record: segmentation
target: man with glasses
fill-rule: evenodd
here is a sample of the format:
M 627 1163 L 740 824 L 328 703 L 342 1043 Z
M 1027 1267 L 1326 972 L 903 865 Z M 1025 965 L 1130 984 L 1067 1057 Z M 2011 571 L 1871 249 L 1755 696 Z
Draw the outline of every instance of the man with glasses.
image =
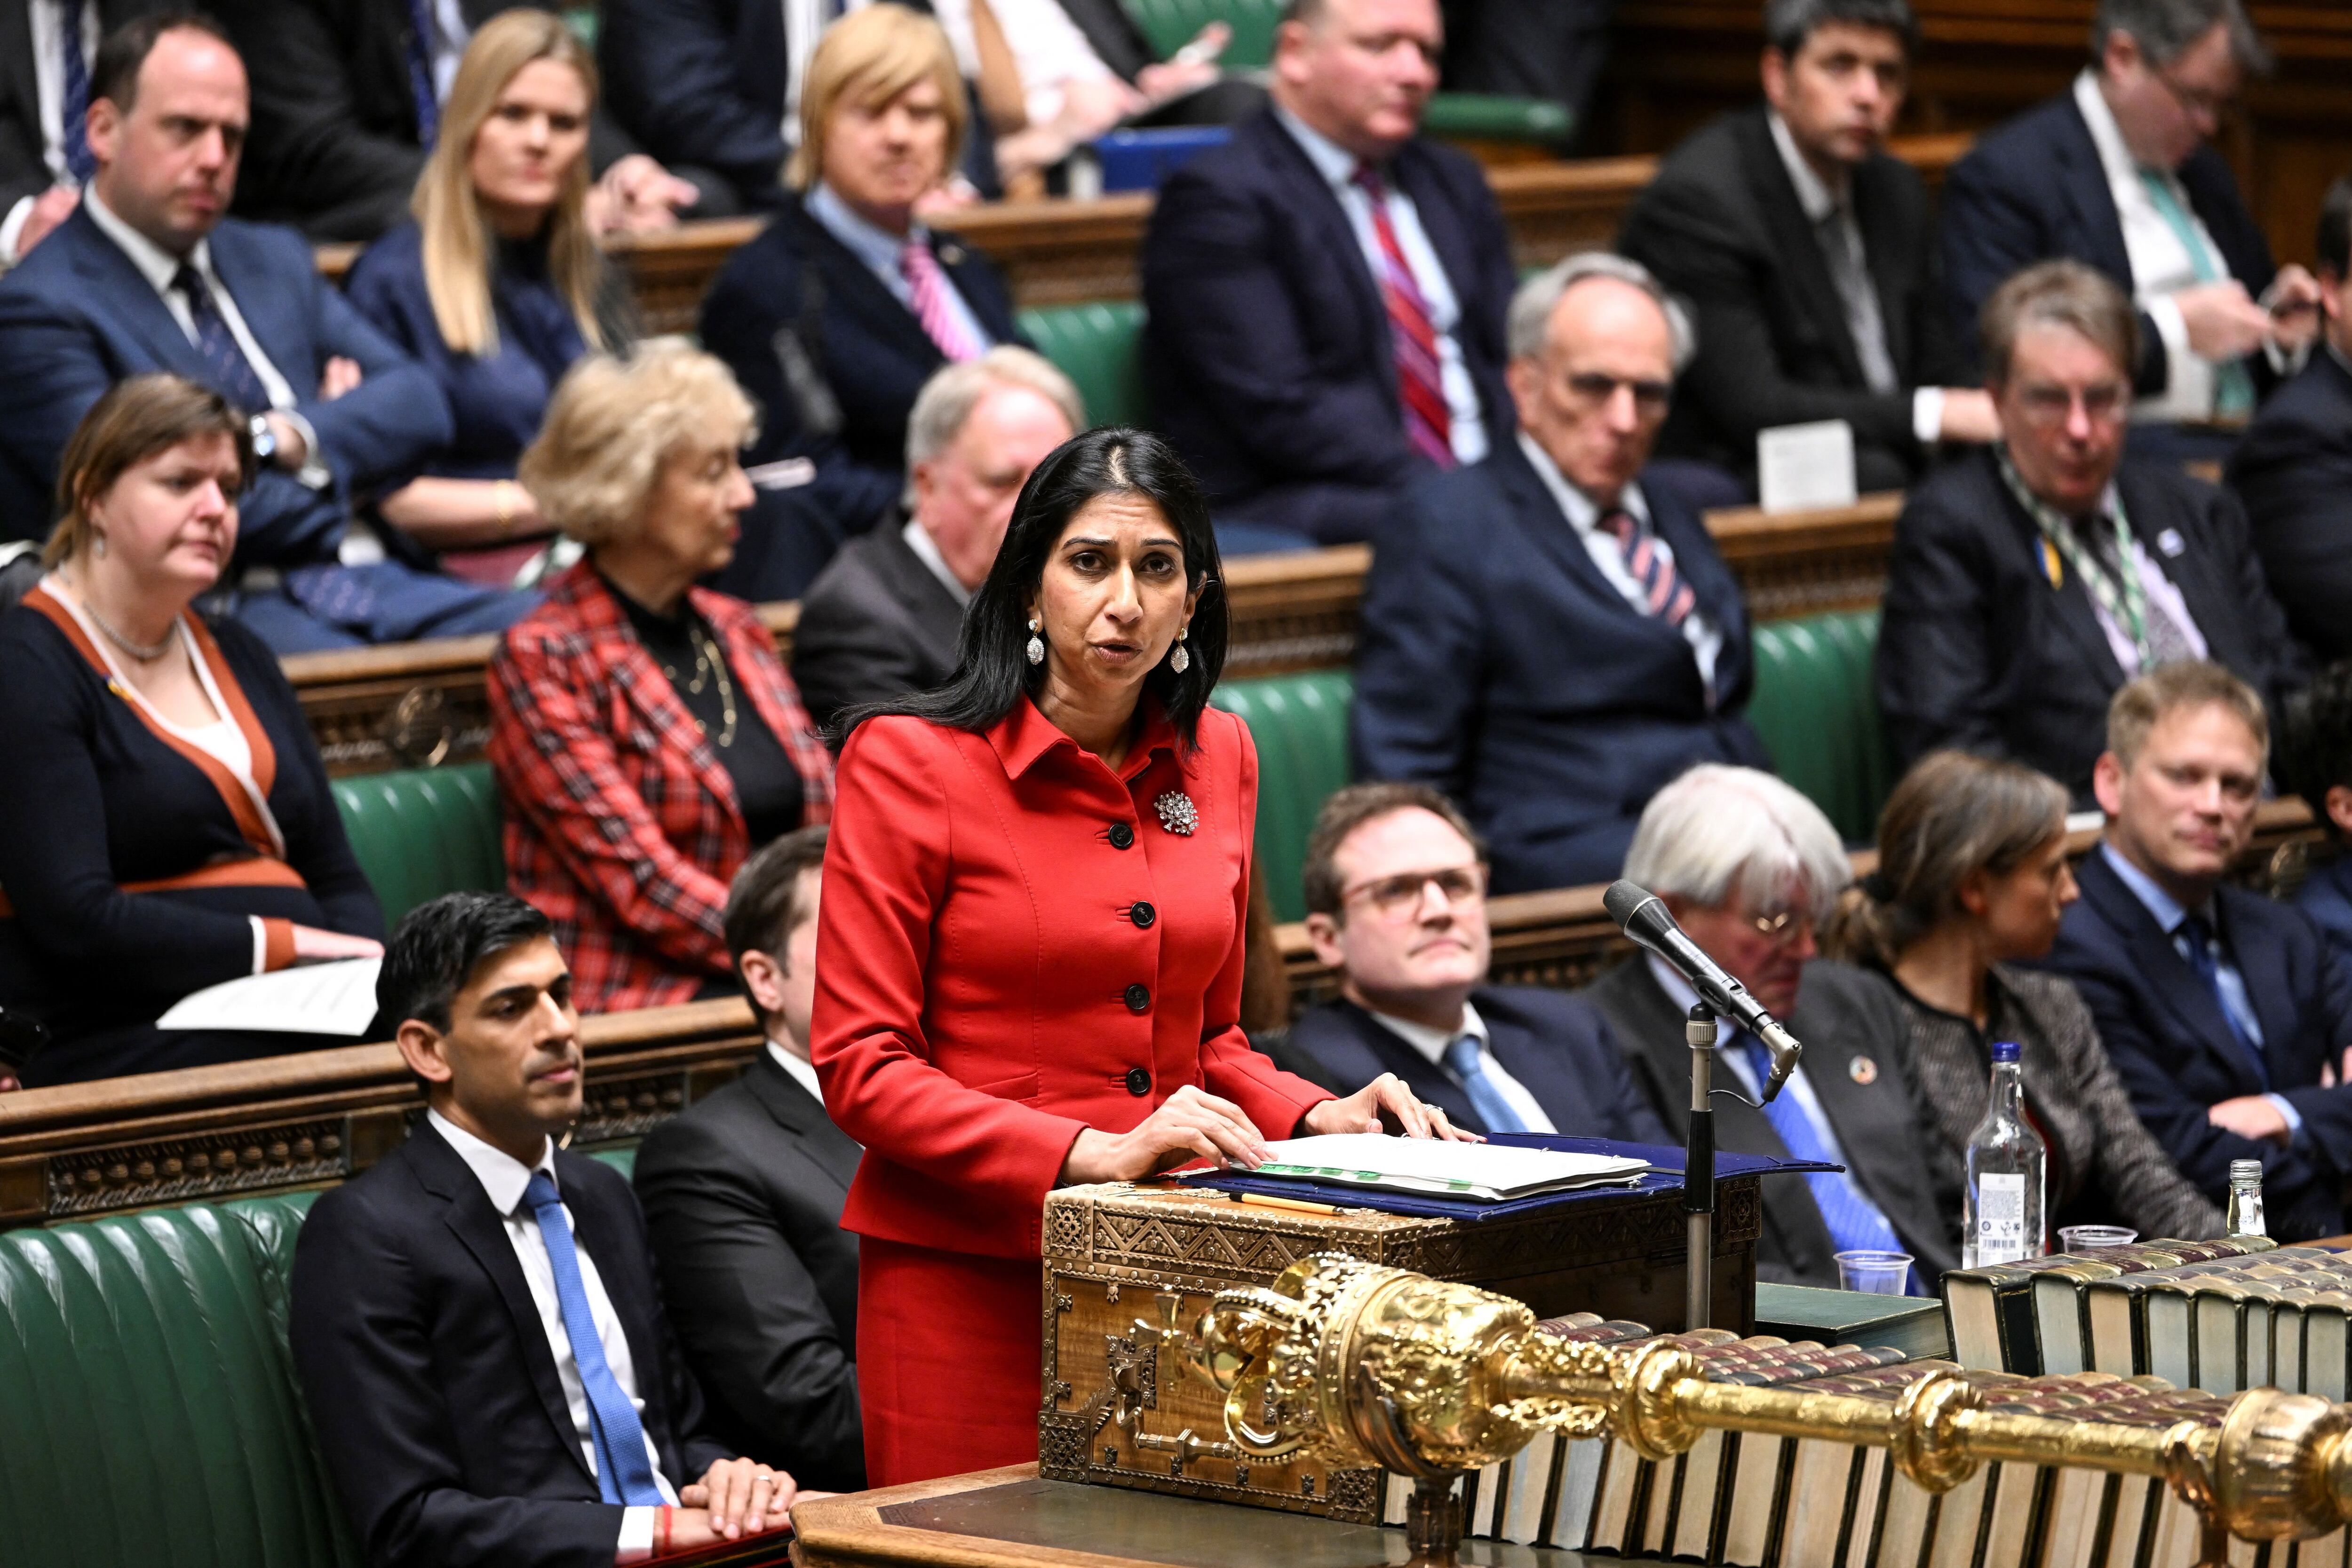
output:
M 1547 988 L 1490 985 L 1484 855 L 1466 821 L 1444 796 L 1423 784 L 1370 783 L 1343 788 L 1324 804 L 1309 841 L 1304 872 L 1307 933 L 1318 958 L 1340 975 L 1340 998 L 1307 1009 L 1294 1025 L 1289 1044 L 1314 1059 L 1342 1094 L 1391 1071 L 1455 1126 L 1485 1134 L 1540 1132 L 1664 1145 L 1667 1134 L 1636 1087 L 1605 1023 L 1589 1004 Z
M 1851 862 L 1821 809 L 1779 779 L 1748 768 L 1705 765 L 1675 780 L 1649 803 L 1622 867 L 1624 875 L 1661 897 L 1685 933 L 1802 1042 L 1804 1058 L 1774 1100 L 1757 1105 L 1770 1058 L 1757 1038 L 1721 1020 L 1713 1076 L 1717 1146 L 1727 1151 L 1829 1163 L 1844 1170 L 1768 1179 L 1756 1268 L 1759 1279 L 1834 1288 L 1840 1283 L 1835 1254 L 1858 1249 L 1906 1251 L 1916 1260 L 1911 1290 L 1931 1293 L 1941 1272 L 1957 1265 L 1960 1202 L 1957 1184 L 1927 1157 L 1935 1122 L 1905 1059 L 1907 1025 L 1899 995 L 1884 977 L 1817 956 L 1814 930 L 1852 877 Z M 1638 952 L 1581 993 L 1603 1014 L 1656 1111 L 1678 1142 L 1687 1132 L 1691 1061 L 1684 1023 L 1697 998 L 1675 969 Z
M 2093 61 L 2065 94 L 1986 136 L 1948 176 L 1940 226 L 1946 272 L 1965 333 L 2000 284 L 2029 263 L 2064 256 L 2095 267 L 2130 293 L 2138 309 L 2140 349 L 2128 368 L 2146 431 L 2134 443 L 2176 457 L 2220 459 L 2269 384 L 2305 357 L 2318 328 L 2318 285 L 2302 266 L 2278 268 L 2223 157 L 2209 144 L 2246 73 L 2266 70 L 2269 59 L 2239 0 L 2102 0 L 2092 36 Z
M 1411 488 L 1381 536 L 1366 591 L 1352 727 L 1357 776 L 1426 782 L 1461 802 L 1490 845 L 1496 890 L 1516 892 L 1600 882 L 1616 874 L 1640 809 L 1653 792 L 1696 761 L 1766 762 L 1762 747 L 1743 716 L 1752 680 L 1748 622 L 1737 582 L 1714 549 L 1688 476 L 1645 468 L 1679 372 L 1694 350 L 1689 319 L 1643 267 L 1614 254 L 1575 256 L 1521 285 L 1509 308 L 1507 380 L 1521 427 L 1478 465 L 1429 476 Z
M 1948 746 L 2019 760 L 2057 778 L 2087 810 L 2110 697 L 2129 680 L 2168 663 L 2208 658 L 2224 664 L 2274 703 L 2304 677 L 2303 660 L 2266 586 L 2238 502 L 2168 461 L 2124 455 L 2139 329 L 2132 305 L 2107 277 L 2079 263 L 2060 260 L 2028 268 L 1992 294 L 1981 319 L 1984 361 L 2003 440 L 1995 447 L 1939 470 L 1915 491 L 1897 523 L 1877 651 L 1877 700 L 1900 764 Z

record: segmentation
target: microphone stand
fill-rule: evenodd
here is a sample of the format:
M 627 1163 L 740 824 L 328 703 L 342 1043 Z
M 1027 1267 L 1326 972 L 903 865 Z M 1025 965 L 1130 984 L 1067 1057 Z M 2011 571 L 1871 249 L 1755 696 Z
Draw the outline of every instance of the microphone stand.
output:
M 1718 1022 L 1712 1009 L 1703 1000 L 1690 1007 L 1685 1030 L 1691 1051 L 1691 1089 L 1683 1202 L 1686 1221 L 1686 1261 L 1685 1332 L 1710 1326 L 1712 1301 L 1712 1240 L 1717 1201 L 1715 1133 L 1710 1100 L 1713 1060 L 1718 1039 Z

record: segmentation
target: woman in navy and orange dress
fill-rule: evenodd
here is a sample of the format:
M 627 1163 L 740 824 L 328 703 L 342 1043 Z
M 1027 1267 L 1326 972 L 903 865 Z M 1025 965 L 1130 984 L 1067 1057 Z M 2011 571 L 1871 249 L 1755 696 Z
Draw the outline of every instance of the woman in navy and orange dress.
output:
M 1055 1186 L 1139 1177 L 1196 1158 L 1251 1166 L 1271 1138 L 1378 1129 L 1383 1108 L 1416 1136 L 1452 1131 L 1391 1075 L 1340 1100 L 1252 1052 L 1238 1024 L 1257 761 L 1245 726 L 1206 703 L 1223 660 L 1227 618 L 1205 502 L 1169 447 L 1148 433 L 1111 427 L 1076 437 L 1042 463 L 1025 486 L 998 560 L 968 611 L 959 669 L 946 685 L 858 720 L 841 757 L 820 932 L 812 1051 L 834 1122 L 866 1148 L 842 1222 L 861 1236 L 858 1356 L 869 1481 L 882 1486 L 1034 1458 L 1040 1383 L 1039 1265 L 1043 1201 Z

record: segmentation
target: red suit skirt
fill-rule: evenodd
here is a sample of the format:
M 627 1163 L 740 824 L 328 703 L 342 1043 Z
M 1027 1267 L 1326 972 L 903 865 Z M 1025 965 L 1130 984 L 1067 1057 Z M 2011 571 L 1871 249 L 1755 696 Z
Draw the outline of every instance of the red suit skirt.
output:
M 1024 1462 L 1037 1458 L 1044 1325 L 1041 1261 L 955 1253 L 864 1236 L 859 1239 L 857 1365 L 868 1485 L 878 1488 Z

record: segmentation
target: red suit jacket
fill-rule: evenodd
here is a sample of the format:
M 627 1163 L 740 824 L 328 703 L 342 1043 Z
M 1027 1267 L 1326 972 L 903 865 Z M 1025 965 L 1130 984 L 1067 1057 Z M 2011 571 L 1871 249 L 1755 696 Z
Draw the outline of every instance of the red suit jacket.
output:
M 1193 1083 L 1238 1104 L 1267 1138 L 1286 1137 L 1327 1092 L 1276 1069 L 1249 1047 L 1237 1022 L 1258 767 L 1246 727 L 1223 711 L 1203 712 L 1190 752 L 1150 697 L 1144 733 L 1117 776 L 1024 700 L 1006 719 L 981 734 L 893 716 L 862 724 L 844 749 L 821 913 L 812 1050 L 832 1120 L 866 1148 L 842 1218 L 846 1228 L 901 1243 L 1006 1258 L 1038 1257 L 1043 1202 L 1079 1131 L 1128 1132 L 1181 1086 Z M 1166 827 L 1155 802 L 1171 791 L 1188 797 L 1199 821 L 1188 836 Z
M 608 1012 L 688 1001 L 708 979 L 730 974 L 721 920 L 730 881 L 750 853 L 749 836 L 731 779 L 593 568 L 583 560 L 554 580 L 544 606 L 508 631 L 489 665 L 490 758 L 502 795 L 504 847 L 510 889 L 548 915 L 573 972 L 576 1002 L 583 1012 Z M 802 774 L 807 822 L 826 821 L 833 792 L 831 762 L 763 624 L 750 604 L 697 588 L 688 601 L 716 633 L 737 683 Z

